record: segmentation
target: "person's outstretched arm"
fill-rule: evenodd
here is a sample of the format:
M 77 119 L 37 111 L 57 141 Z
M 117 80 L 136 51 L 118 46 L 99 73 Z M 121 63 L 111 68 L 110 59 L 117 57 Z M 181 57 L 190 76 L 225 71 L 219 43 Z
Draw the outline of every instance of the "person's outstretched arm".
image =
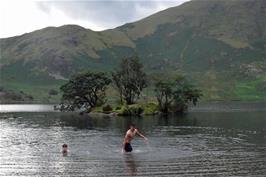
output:
M 136 133 L 146 141 L 149 140 L 147 138 L 136 129 Z

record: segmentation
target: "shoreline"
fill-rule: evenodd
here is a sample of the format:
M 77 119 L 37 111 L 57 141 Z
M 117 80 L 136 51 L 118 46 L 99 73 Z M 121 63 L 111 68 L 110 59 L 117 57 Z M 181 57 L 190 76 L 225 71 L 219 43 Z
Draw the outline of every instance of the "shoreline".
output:
M 262 111 L 266 111 L 266 101 L 244 101 L 246 102 L 240 101 L 214 101 L 210 102 L 201 102 L 195 106 L 189 105 L 189 107 L 187 113 L 192 112 L 243 112 Z M 1 103 L 0 106 L 0 113 L 21 112 L 61 112 L 57 110 L 54 110 L 54 106 L 58 105 L 56 104 L 5 104 Z M 83 113 L 93 116 L 105 116 L 112 117 L 117 116 L 118 113 L 115 111 L 116 110 L 105 113 L 101 110 L 97 111 L 99 112 L 93 111 L 89 113 Z M 40 109 L 40 107 L 49 107 L 49 109 Z M 75 113 L 79 113 L 78 111 Z

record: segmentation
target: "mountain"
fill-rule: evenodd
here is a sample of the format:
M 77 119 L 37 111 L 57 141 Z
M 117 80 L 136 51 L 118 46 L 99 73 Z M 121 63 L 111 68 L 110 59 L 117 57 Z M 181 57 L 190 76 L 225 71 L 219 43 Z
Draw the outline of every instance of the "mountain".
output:
M 111 71 L 117 66 L 121 58 L 138 53 L 146 69 L 149 74 L 185 72 L 188 77 L 197 82 L 203 90 L 206 99 L 228 99 L 257 100 L 266 99 L 266 1 L 262 0 L 249 1 L 245 0 L 220 1 L 200 0 L 192 0 L 179 6 L 170 8 L 133 23 L 129 23 L 113 29 L 97 32 L 74 25 L 67 25 L 59 27 L 49 27 L 19 36 L 4 39 L 0 39 L 1 55 L 1 87 L 30 94 L 37 98 L 41 95 L 38 91 L 32 94 L 32 88 L 46 94 L 41 99 L 46 99 L 48 91 L 52 89 L 58 89 L 58 86 L 73 74 L 84 69 Z

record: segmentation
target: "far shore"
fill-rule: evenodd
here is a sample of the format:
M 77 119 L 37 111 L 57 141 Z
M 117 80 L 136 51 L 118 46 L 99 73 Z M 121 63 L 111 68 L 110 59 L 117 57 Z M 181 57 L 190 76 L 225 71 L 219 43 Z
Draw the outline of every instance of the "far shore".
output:
M 188 108 L 188 113 L 191 112 L 231 112 L 236 111 L 234 112 L 241 111 L 266 111 L 266 101 L 205 101 L 201 101 L 195 106 L 190 105 L 189 110 Z M 11 111 L 2 111 L 5 106 L 11 107 L 10 106 L 18 107 L 19 110 L 14 112 L 41 112 L 43 111 L 38 111 L 39 107 L 44 107 L 49 106 L 49 108 L 48 112 L 53 112 L 54 110 L 53 111 L 54 106 L 59 105 L 56 103 L 47 103 L 49 104 L 41 103 L 24 103 L 21 102 L 17 103 L 0 103 L 0 113 L 9 112 L 13 112 Z M 117 116 L 117 114 L 113 112 L 108 113 L 100 112 L 89 112 L 91 113 L 87 113 L 91 116 L 105 116 L 112 117 Z M 24 106 L 28 106 L 28 110 L 32 106 L 34 107 L 29 111 L 25 110 L 23 111 L 24 107 Z M 37 108 L 33 106 L 38 106 L 38 110 L 34 110 Z M 11 109 L 15 109 L 17 108 L 13 108 Z

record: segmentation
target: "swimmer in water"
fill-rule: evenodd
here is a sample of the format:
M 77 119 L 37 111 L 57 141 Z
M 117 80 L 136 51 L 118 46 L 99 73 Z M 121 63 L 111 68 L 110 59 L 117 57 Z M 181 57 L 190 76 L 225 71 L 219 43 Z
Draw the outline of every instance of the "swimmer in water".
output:
M 123 143 L 122 152 L 127 151 L 125 152 L 130 152 L 134 149 L 132 148 L 130 143 L 134 136 L 137 134 L 141 137 L 146 141 L 149 140 L 136 129 L 134 124 L 132 124 L 131 123 L 130 128 L 126 133 Z
M 62 152 L 64 156 L 66 156 L 68 152 L 68 145 L 67 144 L 63 144 L 62 147 Z

